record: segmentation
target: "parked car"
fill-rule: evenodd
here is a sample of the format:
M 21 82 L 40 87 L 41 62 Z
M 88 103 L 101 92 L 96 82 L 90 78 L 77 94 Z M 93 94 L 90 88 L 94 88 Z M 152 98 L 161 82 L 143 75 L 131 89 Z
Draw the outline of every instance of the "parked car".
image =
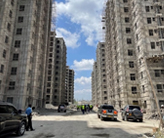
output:
M 98 118 L 100 118 L 102 120 L 106 119 L 104 118 L 108 118 L 112 119 L 116 121 L 118 116 L 118 111 L 114 109 L 115 108 L 111 105 L 101 105 L 98 110 L 97 114 Z
M 26 114 L 22 114 L 16 109 L 14 105 L 6 102 L 0 102 L 0 137 L 5 136 L 3 135 L 9 134 L 15 132 L 19 136 L 23 135 L 25 132 L 25 130 L 27 122 L 27 118 Z
M 66 112 L 67 108 L 66 105 L 62 104 L 58 106 L 58 112 Z
M 128 121 L 129 119 L 133 119 L 135 121 L 140 120 L 138 121 L 143 122 L 143 112 L 142 114 L 141 110 L 139 106 L 131 105 L 126 105 L 122 110 L 121 108 L 121 112 L 122 120 Z

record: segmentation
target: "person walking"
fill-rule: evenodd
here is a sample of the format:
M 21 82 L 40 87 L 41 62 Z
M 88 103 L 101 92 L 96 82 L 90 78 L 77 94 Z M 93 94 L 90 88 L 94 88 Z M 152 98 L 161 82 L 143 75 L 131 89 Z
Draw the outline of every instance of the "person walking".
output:
M 84 115 L 85 112 L 85 106 L 83 105 L 81 105 L 81 110 Z
M 26 131 L 29 131 L 29 127 L 31 131 L 34 131 L 36 129 L 33 129 L 32 124 L 32 108 L 30 107 L 32 107 L 30 103 L 27 109 L 26 108 L 26 112 L 28 120 L 28 121 L 26 129 Z

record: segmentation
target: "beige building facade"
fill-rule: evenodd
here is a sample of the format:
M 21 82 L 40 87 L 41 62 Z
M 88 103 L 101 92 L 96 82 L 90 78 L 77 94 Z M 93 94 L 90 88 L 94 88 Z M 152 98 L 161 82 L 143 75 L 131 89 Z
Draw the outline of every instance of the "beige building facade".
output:
M 20 109 L 24 109 L 30 104 L 36 107 L 43 107 L 45 102 L 45 93 L 46 73 L 46 67 L 47 51 L 49 40 L 50 34 L 51 16 L 51 12 L 52 0 L 10 0 L 12 1 L 4 0 L 0 0 L 0 10 L 3 12 L 0 12 L 4 16 L 0 16 L 0 31 L 2 36 L 0 42 L 1 50 L 6 48 L 6 58 L 1 57 L 0 64 L 3 65 L 1 69 L 4 68 L 4 72 L 0 76 L 1 88 L 0 92 L 1 96 L 0 96 L 2 100 L 13 103 L 16 107 Z
M 108 101 L 109 104 L 113 104 L 117 108 L 123 108 L 126 104 L 139 105 L 148 112 L 153 112 L 157 109 L 154 98 L 153 87 L 155 90 L 155 95 L 156 93 L 159 105 L 164 104 L 164 62 L 163 58 L 164 54 L 164 1 L 160 0 L 149 0 L 145 1 L 141 0 L 120 0 L 122 1 L 114 0 L 106 2 L 105 16 L 103 18 L 106 24 L 105 50 L 106 60 L 106 69 Z M 151 87 L 151 81 L 153 85 Z M 148 77 L 150 74 L 150 78 Z
M 65 102 L 65 81 L 66 73 L 65 75 L 66 71 L 66 57 L 67 51 L 64 39 L 59 37 L 56 37 L 55 42 L 55 49 L 54 53 L 55 57 L 55 72 L 54 77 L 55 75 L 55 79 L 54 84 L 55 82 L 54 92 L 53 105 L 55 105 L 64 104 Z
M 96 55 L 96 62 L 94 63 L 92 75 L 92 104 L 97 105 L 104 104 L 102 103 L 107 103 L 108 101 L 107 93 L 106 78 L 106 73 L 105 52 L 105 43 L 103 42 L 99 42 L 97 46 Z
M 72 103 L 73 105 L 74 101 L 74 70 L 69 68 L 69 66 L 67 66 L 66 69 L 66 75 L 65 82 L 65 86 L 66 94 L 65 92 L 66 96 L 65 103 Z

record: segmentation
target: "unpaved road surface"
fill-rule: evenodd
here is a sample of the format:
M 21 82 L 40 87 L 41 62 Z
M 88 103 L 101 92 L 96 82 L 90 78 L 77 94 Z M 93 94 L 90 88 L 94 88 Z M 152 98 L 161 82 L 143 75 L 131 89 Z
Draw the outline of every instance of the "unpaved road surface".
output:
M 88 114 L 83 114 L 79 111 L 78 113 L 77 111 L 72 114 L 66 113 L 60 113 L 54 112 L 50 111 L 52 112 L 47 112 L 43 115 L 33 117 L 33 126 L 35 129 L 35 131 L 28 131 L 20 138 L 143 138 L 141 134 L 148 132 L 152 132 L 152 128 L 158 126 L 158 121 L 152 120 L 144 120 L 144 122 L 122 121 L 120 115 L 119 116 L 118 121 L 114 121 L 110 120 L 102 121 L 101 120 L 97 118 L 97 114 L 93 112 Z M 13 134 L 9 136 L 6 137 L 9 138 L 17 138 L 17 136 Z

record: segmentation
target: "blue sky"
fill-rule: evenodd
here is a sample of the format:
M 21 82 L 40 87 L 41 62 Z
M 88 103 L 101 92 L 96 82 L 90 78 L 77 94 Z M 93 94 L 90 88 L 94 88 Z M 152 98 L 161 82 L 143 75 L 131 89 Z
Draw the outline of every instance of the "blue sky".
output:
M 55 24 L 53 20 L 52 29 L 55 29 L 58 37 L 63 37 L 65 41 L 67 48 L 67 65 L 72 69 L 74 69 L 75 73 L 75 81 L 74 98 L 77 100 L 91 100 L 91 74 L 93 66 L 94 61 L 96 58 L 96 47 L 99 40 L 100 42 L 102 38 L 101 33 L 101 26 L 102 28 L 101 20 L 102 10 L 104 2 L 103 0 L 56 0 L 56 12 L 54 7 L 52 17 L 57 20 Z

